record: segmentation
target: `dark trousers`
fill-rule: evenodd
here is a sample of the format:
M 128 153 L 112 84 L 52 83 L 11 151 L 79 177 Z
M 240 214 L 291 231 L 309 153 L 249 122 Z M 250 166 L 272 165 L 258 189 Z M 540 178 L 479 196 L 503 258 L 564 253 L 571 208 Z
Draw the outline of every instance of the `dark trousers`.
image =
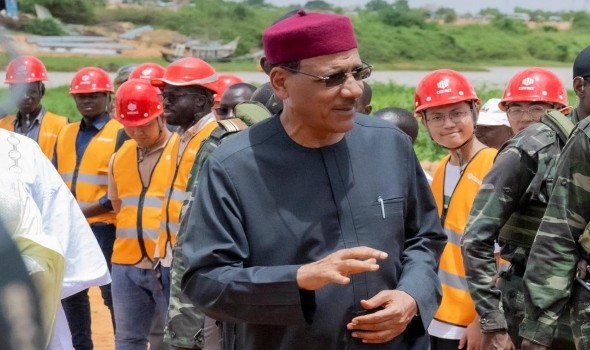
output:
M 87 289 L 62 300 L 62 304 L 72 335 L 72 340 L 75 350 L 93 350 L 93 344 L 91 334 L 91 319 L 90 304 L 88 294 L 88 289 Z M 114 225 L 105 223 L 95 223 L 90 225 L 105 258 L 109 271 L 111 271 L 111 259 L 116 232 L 116 228 Z M 100 287 L 102 299 L 105 305 L 110 310 L 113 327 L 115 331 L 115 325 L 111 289 L 111 285 L 109 284 Z
M 114 224 L 100 223 L 95 223 L 90 225 L 93 232 L 98 242 L 107 263 L 109 272 L 112 270 L 111 259 L 113 252 L 113 247 L 116 236 L 116 228 Z M 113 326 L 113 332 L 116 328 L 113 307 L 113 303 L 111 289 L 111 283 L 106 285 L 100 286 L 101 295 L 105 306 L 109 309 Z
M 88 288 L 82 291 L 64 299 L 61 300 L 72 336 L 73 345 L 75 350 L 93 350 L 93 344 L 91 334 L 91 319 L 90 304 L 88 294 Z
M 458 350 L 459 340 L 447 339 L 446 339 L 430 336 L 431 344 L 430 350 Z M 467 346 L 464 346 L 464 349 L 467 349 Z

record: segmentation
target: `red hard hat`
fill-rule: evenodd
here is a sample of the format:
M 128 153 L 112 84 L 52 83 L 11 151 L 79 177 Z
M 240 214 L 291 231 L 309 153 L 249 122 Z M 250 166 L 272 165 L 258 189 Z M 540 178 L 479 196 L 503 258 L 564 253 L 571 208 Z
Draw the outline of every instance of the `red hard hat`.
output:
M 165 72 L 165 68 L 158 64 L 154 63 L 143 63 L 134 68 L 130 74 L 128 79 L 145 79 L 149 81 L 153 79 L 158 79 L 163 77 Z
M 72 79 L 69 92 L 71 94 L 78 94 L 100 92 L 107 92 L 114 93 L 113 83 L 108 73 L 102 69 L 97 67 L 84 67 L 77 72 Z
M 154 79 L 151 80 L 152 85 L 162 88 L 167 84 L 178 86 L 200 86 L 208 89 L 217 92 L 218 88 L 217 83 L 218 77 L 214 68 L 202 59 L 191 57 L 187 57 L 178 60 L 172 63 L 167 67 L 163 77 Z
M 557 104 L 561 108 L 568 106 L 567 93 L 566 89 L 559 77 L 549 70 L 537 67 L 528 68 L 516 74 L 512 77 L 505 90 L 502 98 L 499 103 L 499 107 L 502 111 L 506 111 L 506 105 L 511 102 L 519 101 L 528 102 L 545 102 Z
M 465 76 L 456 71 L 447 69 L 442 69 L 428 73 L 419 83 L 416 89 L 415 96 L 415 115 L 429 108 L 452 104 L 464 101 L 473 101 L 479 104 L 479 100 L 473 88 Z
M 117 91 L 115 99 L 115 118 L 124 125 L 130 127 L 143 125 L 163 114 L 163 105 L 160 90 L 152 85 L 147 79 L 131 79 L 121 85 Z
M 232 85 L 245 82 L 244 81 L 244 80 L 237 76 L 232 74 L 219 74 L 218 77 L 218 88 L 217 92 L 214 97 L 214 102 L 220 102 L 222 96 L 226 89 Z
M 10 61 L 6 69 L 6 75 L 5 84 L 26 83 L 38 82 L 47 80 L 47 71 L 43 63 L 38 58 L 31 56 L 19 56 Z

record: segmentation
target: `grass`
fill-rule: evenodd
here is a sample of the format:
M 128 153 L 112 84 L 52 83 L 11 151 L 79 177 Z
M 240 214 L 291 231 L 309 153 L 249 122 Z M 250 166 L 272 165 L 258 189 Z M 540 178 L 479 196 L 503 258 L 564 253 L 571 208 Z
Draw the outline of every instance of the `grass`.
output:
M 397 107 L 406 109 L 412 111 L 414 99 L 414 88 L 399 85 L 391 83 L 388 84 L 376 83 L 371 85 L 373 90 L 373 96 L 372 103 L 374 111 L 387 107 Z M 46 109 L 52 112 L 69 117 L 69 121 L 76 121 L 81 118 L 74 101 L 68 93 L 69 88 L 65 86 L 48 89 L 42 102 Z M 419 159 L 432 161 L 440 159 L 448 152 L 439 146 L 431 140 L 426 130 L 420 123 L 420 130 L 419 135 L 414 147 Z M 484 86 L 480 86 L 475 88 L 483 105 L 488 99 L 502 96 L 502 90 L 490 88 Z M 0 90 L 0 104 L 5 105 L 8 101 L 5 100 L 7 91 L 5 88 Z M 576 98 L 572 90 L 568 90 L 568 95 L 570 104 L 575 104 Z M 14 107 L 9 107 L 9 109 L 14 109 Z
M 415 70 L 426 71 L 438 69 L 442 67 L 459 71 L 487 71 L 486 67 L 499 66 L 531 66 L 554 67 L 569 67 L 572 63 L 559 62 L 533 59 L 528 61 L 518 60 L 500 60 L 485 62 L 460 62 L 440 60 L 434 61 L 425 60 L 423 61 L 413 61 L 403 60 L 387 62 L 371 62 L 377 71 L 402 70 Z M 104 69 L 110 72 L 116 72 L 120 66 L 132 63 L 138 64 L 148 62 L 154 62 L 166 67 L 169 63 L 160 57 L 144 58 L 137 58 L 101 56 L 42 56 L 36 56 L 43 61 L 48 71 L 63 72 L 74 72 L 83 67 L 92 66 L 96 66 Z M 258 63 L 252 60 L 242 60 L 231 62 L 214 62 L 210 64 L 219 72 L 235 72 L 239 71 L 248 72 L 260 71 Z M 10 59 L 6 54 L 0 54 L 0 70 L 5 68 Z

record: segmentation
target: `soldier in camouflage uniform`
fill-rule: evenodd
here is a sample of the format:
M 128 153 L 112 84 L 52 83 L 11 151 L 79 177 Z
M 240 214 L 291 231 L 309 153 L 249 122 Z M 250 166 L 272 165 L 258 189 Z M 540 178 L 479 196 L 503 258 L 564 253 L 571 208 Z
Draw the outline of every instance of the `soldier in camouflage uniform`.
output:
M 568 106 L 566 89 L 556 75 L 542 68 L 530 68 L 517 73 L 510 81 L 499 104 L 500 109 L 507 112 L 515 136 L 501 148 L 494 165 L 484 180 L 474 202 L 462 241 L 462 250 L 468 284 L 480 318 L 480 324 L 484 335 L 482 349 L 513 349 L 520 346 L 518 335 L 518 326 L 524 314 L 522 277 L 524 273 L 529 249 L 545 209 L 551 189 L 554 165 L 569 133 L 556 126 L 569 124 L 570 132 L 573 125 L 568 119 L 555 110 Z M 499 277 L 494 251 L 495 241 L 501 245 L 501 256 L 512 264 L 509 270 Z M 553 123 L 546 117 L 545 109 L 553 109 L 551 115 L 559 121 Z
M 552 345 L 554 332 L 559 316 L 571 310 L 571 325 L 577 349 L 590 349 L 590 294 L 587 265 L 590 249 L 590 206 L 590 119 L 583 117 L 590 114 L 590 47 L 586 47 L 578 56 L 574 64 L 574 90 L 579 100 L 578 106 L 572 114 L 575 121 L 582 119 L 563 150 L 557 165 L 555 187 L 552 193 L 544 216 L 531 250 L 528 269 L 524 277 L 526 314 L 519 333 L 525 339 L 521 347 L 528 350 L 545 349 Z M 575 273 L 577 262 L 579 271 Z
M 191 301 L 181 290 L 181 279 L 186 267 L 182 250 L 182 244 L 187 233 L 185 220 L 181 220 L 181 225 L 177 237 L 177 242 L 172 251 L 173 257 L 171 271 L 170 300 L 165 335 L 165 341 L 178 347 L 177 349 L 218 349 L 220 345 L 214 343 L 220 340 L 215 328 L 214 321 L 208 318 L 207 337 L 205 335 L 205 315 L 197 310 Z M 242 102 L 235 107 L 235 114 L 237 118 L 218 121 L 219 125 L 201 145 L 193 164 L 187 185 L 187 198 L 183 204 L 181 218 L 192 203 L 199 173 L 204 162 L 215 148 L 227 137 L 246 128 L 250 125 L 271 115 L 263 105 L 257 102 Z

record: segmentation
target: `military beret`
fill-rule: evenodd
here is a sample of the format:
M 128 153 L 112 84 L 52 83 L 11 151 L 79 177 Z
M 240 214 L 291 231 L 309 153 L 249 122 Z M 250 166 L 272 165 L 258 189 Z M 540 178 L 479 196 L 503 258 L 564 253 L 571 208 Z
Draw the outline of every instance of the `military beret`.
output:
M 581 77 L 590 77 L 590 46 L 588 46 L 579 53 L 574 62 L 573 69 L 573 78 L 580 76 Z
M 323 13 L 308 12 L 301 10 L 295 14 L 272 25 L 263 32 L 263 41 L 264 51 L 267 61 L 271 64 L 294 62 L 309 58 L 347 51 L 358 47 L 350 19 L 345 16 Z

